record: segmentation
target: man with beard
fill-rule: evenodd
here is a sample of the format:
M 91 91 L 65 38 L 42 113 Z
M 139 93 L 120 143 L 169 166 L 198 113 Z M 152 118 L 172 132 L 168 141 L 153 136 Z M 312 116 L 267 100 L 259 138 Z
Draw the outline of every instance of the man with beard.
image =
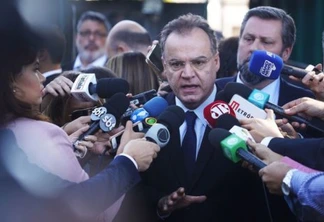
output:
M 92 66 L 104 66 L 107 60 L 107 56 L 105 54 L 105 44 L 106 38 L 111 27 L 110 23 L 109 23 L 104 15 L 98 12 L 91 11 L 87 11 L 81 15 L 77 25 L 76 46 L 78 51 L 78 55 L 75 61 L 73 66 L 73 70 L 79 70 L 88 68 Z M 66 66 L 67 70 L 72 68 L 67 67 Z
M 293 19 L 284 11 L 277 8 L 266 6 L 261 6 L 249 10 L 245 16 L 242 23 L 240 33 L 238 51 L 237 56 L 238 72 L 237 76 L 219 79 L 215 82 L 219 90 L 223 89 L 228 82 L 237 82 L 242 83 L 249 87 L 258 89 L 270 95 L 269 102 L 281 106 L 291 101 L 301 97 L 315 97 L 311 91 L 300 88 L 287 82 L 281 77 L 275 80 L 267 79 L 267 78 L 255 75 L 249 71 L 248 66 L 250 58 L 254 50 L 265 50 L 281 56 L 284 62 L 288 60 L 294 46 L 296 35 L 296 28 Z

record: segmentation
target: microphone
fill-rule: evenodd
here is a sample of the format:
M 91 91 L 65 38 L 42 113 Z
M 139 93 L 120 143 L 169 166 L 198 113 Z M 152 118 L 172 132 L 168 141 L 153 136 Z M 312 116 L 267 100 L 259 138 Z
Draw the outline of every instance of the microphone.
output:
M 217 120 L 221 116 L 225 114 L 229 114 L 235 117 L 235 115 L 234 111 L 231 106 L 230 106 L 225 102 L 221 100 L 216 100 L 216 101 L 211 103 L 205 107 L 203 111 L 204 117 L 207 121 L 210 127 L 213 128 L 216 126 Z
M 98 131 L 100 129 L 104 132 L 108 132 L 112 130 L 116 125 L 119 125 L 119 120 L 121 116 L 125 111 L 129 105 L 129 99 L 122 93 L 117 93 L 111 97 L 107 102 L 104 107 L 105 107 L 106 111 L 104 111 L 99 115 L 95 115 L 95 122 L 92 123 L 87 131 L 80 135 L 73 145 L 75 150 L 76 154 L 82 158 L 86 154 L 80 154 L 78 149 L 76 149 L 76 145 L 79 141 L 84 140 L 85 136 L 92 135 Z
M 142 121 L 146 118 L 150 116 L 151 117 L 156 117 L 160 115 L 162 111 L 163 111 L 168 107 L 168 103 L 167 102 L 164 98 L 160 97 L 154 97 L 145 103 L 143 107 L 136 109 L 133 111 L 130 117 L 130 120 L 134 123 Z
M 171 134 L 178 130 L 179 128 L 183 123 L 185 119 L 185 113 L 181 107 L 174 105 L 169 105 L 165 110 L 165 111 L 160 114 L 157 119 L 157 122 L 167 127 Z
M 279 77 L 280 73 L 286 75 L 292 75 L 298 78 L 302 78 L 310 71 L 315 71 L 316 74 L 320 72 L 319 70 L 315 69 L 315 67 L 310 65 L 307 69 L 303 69 L 285 64 L 283 62 L 282 58 L 279 56 L 273 53 L 267 51 L 261 50 L 255 50 L 252 54 L 249 64 L 249 69 L 253 74 L 265 77 L 271 79 L 276 79 Z
M 227 130 L 231 133 L 233 133 L 239 137 L 246 142 L 249 138 L 250 139 L 255 142 L 254 138 L 252 136 L 248 130 L 244 128 L 242 128 L 240 123 L 237 118 L 234 117 L 228 114 L 224 114 L 226 115 L 223 115 L 218 119 L 217 128 L 221 128 Z
M 224 154 L 227 158 L 236 163 L 243 159 L 244 160 L 251 164 L 258 171 L 267 165 L 254 155 L 248 151 L 247 145 L 246 145 L 245 141 L 236 135 L 231 133 L 224 129 L 218 128 L 216 128 L 211 130 L 208 136 L 210 143 L 216 148 L 218 148 L 220 144 Z
M 96 80 L 95 74 L 89 74 L 81 73 L 74 82 L 71 89 L 71 94 L 76 98 L 81 101 L 97 101 L 101 98 L 107 98 L 119 92 L 127 94 L 129 90 L 129 85 L 127 81 L 121 78 L 105 78 Z
M 157 117 L 166 109 L 168 105 L 166 100 L 164 98 L 160 97 L 155 97 L 150 100 L 144 104 L 143 108 L 139 108 L 133 111 L 134 115 L 133 117 L 138 121 L 133 122 L 133 128 L 137 127 L 137 129 L 133 131 L 142 131 L 146 128 L 156 123 L 157 121 L 156 117 Z M 121 131 L 110 137 L 110 139 L 109 139 L 112 151 L 116 150 L 117 149 L 120 142 L 121 137 L 125 130 L 121 130 Z
M 157 96 L 157 93 L 155 89 L 151 89 L 151 90 L 146 91 L 133 96 L 130 99 L 130 103 L 135 105 L 139 105 L 144 104 L 153 98 Z
M 167 127 L 162 124 L 158 123 L 155 123 L 155 124 L 151 126 L 147 132 L 146 131 L 145 137 L 147 140 L 153 142 L 157 144 L 162 148 L 167 145 L 170 139 L 170 133 Z
M 324 122 L 318 118 L 315 118 L 315 117 L 310 120 L 305 119 L 299 116 L 293 115 L 289 115 L 284 112 L 283 108 L 268 102 L 270 96 L 267 94 L 259 90 L 255 89 L 253 90 L 243 84 L 237 83 L 228 83 L 225 87 L 224 91 L 227 98 L 232 98 L 233 94 L 237 94 L 241 96 L 258 107 L 264 109 L 264 108 L 271 109 L 277 114 L 278 114 L 288 119 L 288 120 L 303 123 L 310 127 L 323 133 L 324 133 Z

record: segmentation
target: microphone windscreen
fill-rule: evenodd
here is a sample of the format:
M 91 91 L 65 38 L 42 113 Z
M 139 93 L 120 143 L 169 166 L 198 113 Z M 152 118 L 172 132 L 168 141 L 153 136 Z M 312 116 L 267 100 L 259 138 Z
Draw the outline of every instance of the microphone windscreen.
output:
M 222 91 L 217 92 L 216 99 L 214 100 L 221 100 L 226 102 L 230 102 L 225 100 L 227 99 L 226 98 L 224 90 L 220 90 Z
M 158 123 L 160 123 L 166 125 L 170 131 L 172 133 L 171 131 L 177 129 L 181 126 L 185 119 L 185 114 L 183 110 L 183 109 L 178 106 L 174 105 L 170 105 L 172 106 L 168 106 L 165 111 L 160 114 L 157 119 Z
M 215 147 L 220 146 L 220 142 L 227 137 L 231 135 L 231 133 L 227 130 L 219 128 L 215 128 L 211 130 L 208 135 L 209 142 Z
M 104 104 L 104 105 L 107 109 L 107 113 L 113 114 L 116 118 L 117 119 L 119 119 L 127 109 L 129 105 L 129 100 L 124 93 L 116 93 L 109 99 L 107 103 Z
M 119 78 L 102 78 L 104 79 L 99 79 L 97 82 L 96 88 L 96 92 L 100 98 L 108 98 L 115 94 L 120 92 L 121 93 L 127 94 L 129 91 L 129 84 L 125 79 Z
M 235 94 L 239 95 L 244 98 L 247 99 L 248 99 L 251 93 L 252 93 L 252 89 L 251 89 L 243 84 L 234 82 L 230 82 L 225 86 L 224 91 L 226 99 L 227 99 L 226 102 L 230 102 L 230 101 Z
M 255 50 L 252 54 L 252 55 L 249 62 L 249 69 L 253 74 L 264 77 L 270 79 L 277 79 L 280 75 L 280 73 L 283 67 L 283 61 L 281 57 L 277 55 L 267 51 L 261 50 Z
M 234 125 L 238 126 L 242 126 L 241 125 L 238 120 L 239 119 L 237 119 L 231 115 L 229 114 L 225 114 L 223 115 L 222 115 L 218 118 L 216 126 L 217 128 L 221 128 L 226 130 L 230 130 Z
M 168 106 L 168 105 L 167 101 L 163 98 L 159 96 L 155 97 L 154 97 L 144 104 L 143 108 L 148 112 L 150 117 L 156 117 L 160 115 Z

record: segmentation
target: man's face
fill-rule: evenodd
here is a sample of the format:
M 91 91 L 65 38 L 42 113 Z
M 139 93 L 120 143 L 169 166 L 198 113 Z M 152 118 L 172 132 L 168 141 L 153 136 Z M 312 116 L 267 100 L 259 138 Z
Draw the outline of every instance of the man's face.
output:
M 76 37 L 76 44 L 81 61 L 87 61 L 85 62 L 90 63 L 92 62 L 103 55 L 105 50 L 104 48 L 106 37 L 108 33 L 104 25 L 103 24 L 96 21 L 90 20 L 85 20 L 81 25 Z
M 251 17 L 247 22 L 239 41 L 237 60 L 238 67 L 242 81 L 253 86 L 256 85 L 267 78 L 255 75 L 249 71 L 248 67 L 248 63 L 250 59 L 251 55 L 254 50 L 265 50 L 273 53 L 278 55 L 282 57 L 284 61 L 288 60 L 292 49 L 290 48 L 284 48 L 281 35 L 282 29 L 282 25 L 281 21 L 277 20 L 266 20 L 256 17 Z
M 211 44 L 207 34 L 201 28 L 195 28 L 192 30 L 181 34 L 173 32 L 168 37 L 165 43 L 163 59 L 165 73 L 168 81 L 172 89 L 175 94 L 188 109 L 195 109 L 206 100 L 212 91 L 216 77 L 216 73 L 219 68 L 219 59 L 218 54 L 214 55 L 211 51 Z

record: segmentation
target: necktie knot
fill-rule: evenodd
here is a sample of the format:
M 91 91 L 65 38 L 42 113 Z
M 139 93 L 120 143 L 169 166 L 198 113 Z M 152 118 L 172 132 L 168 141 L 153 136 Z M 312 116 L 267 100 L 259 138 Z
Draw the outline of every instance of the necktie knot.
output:
M 196 118 L 197 118 L 196 114 L 192 111 L 187 111 L 185 115 L 185 119 L 187 124 L 188 129 L 190 127 L 194 128 Z

